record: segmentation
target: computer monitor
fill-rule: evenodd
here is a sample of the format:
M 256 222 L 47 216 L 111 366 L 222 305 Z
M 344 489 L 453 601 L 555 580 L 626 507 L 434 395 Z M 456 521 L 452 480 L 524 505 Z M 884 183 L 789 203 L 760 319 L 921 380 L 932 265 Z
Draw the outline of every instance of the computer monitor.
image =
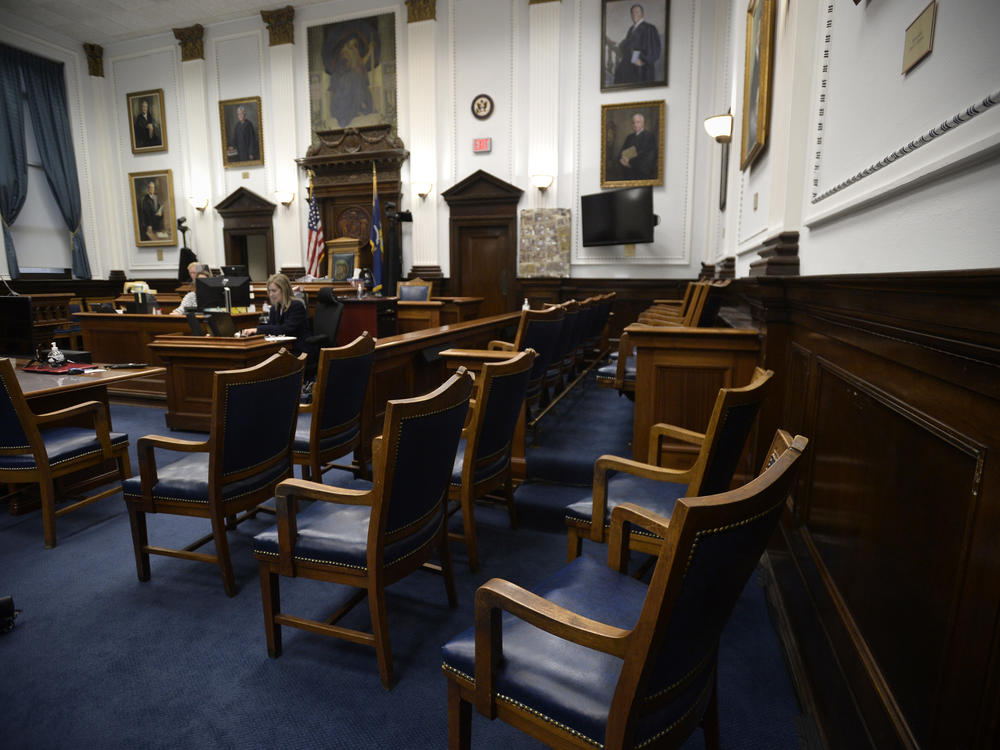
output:
M 237 332 L 236 324 L 232 316 L 227 313 L 212 313 L 208 319 L 208 323 L 213 336 L 234 337 Z
M 33 315 L 30 296 L 5 296 L 0 298 L 0 355 L 5 356 L 34 358 L 35 352 L 33 325 Z
M 582 246 L 618 245 L 653 242 L 653 231 L 659 219 L 653 212 L 652 188 L 647 186 L 609 191 L 581 196 L 581 212 Z
M 217 276 L 219 277 L 201 278 L 196 279 L 195 288 L 197 307 L 202 310 L 227 310 L 226 288 L 229 290 L 229 296 L 228 305 L 232 307 L 247 307 L 250 303 L 250 278 L 246 276 Z
M 232 277 L 241 276 L 249 276 L 247 265 L 224 265 L 220 267 L 222 276 Z

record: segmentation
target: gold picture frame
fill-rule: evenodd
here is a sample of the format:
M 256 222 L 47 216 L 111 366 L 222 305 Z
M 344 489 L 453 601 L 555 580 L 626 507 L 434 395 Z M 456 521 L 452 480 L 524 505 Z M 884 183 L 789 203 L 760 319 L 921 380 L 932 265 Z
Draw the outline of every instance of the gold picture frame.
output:
M 747 12 L 745 69 L 741 134 L 741 171 L 746 170 L 760 154 L 766 146 L 769 124 L 771 78 L 773 66 L 773 49 L 775 0 L 749 0 Z
M 261 100 L 259 96 L 219 101 L 220 127 L 223 163 L 223 168 L 239 168 L 258 165 L 264 165 L 262 111 Z
M 137 247 L 157 247 L 177 245 L 177 230 L 172 181 L 172 170 L 166 170 L 128 173 L 133 216 L 133 225 Z
M 125 94 L 129 126 L 131 149 L 133 154 L 166 151 L 168 145 L 166 128 L 163 89 L 156 89 Z
M 601 116 L 601 188 L 611 188 L 642 186 L 660 186 L 664 184 L 665 108 L 665 100 L 607 105 L 602 105 Z

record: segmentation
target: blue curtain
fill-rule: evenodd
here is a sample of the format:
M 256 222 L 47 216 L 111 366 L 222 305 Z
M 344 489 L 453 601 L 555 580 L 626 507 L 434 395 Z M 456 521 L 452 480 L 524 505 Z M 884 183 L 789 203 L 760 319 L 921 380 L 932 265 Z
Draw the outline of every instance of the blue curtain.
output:
M 72 267 L 74 278 L 91 279 L 91 272 L 81 226 L 81 203 L 77 171 L 70 127 L 71 120 L 67 104 L 63 64 L 22 52 L 24 81 L 36 140 L 47 180 L 71 235 L 72 249 Z
M 19 271 L 12 234 L 9 228 L 15 221 L 23 206 L 27 195 L 27 162 L 23 123 L 22 97 L 20 67 L 21 51 L 0 44 L 0 217 L 2 224 L 7 264 L 11 278 L 18 278 Z

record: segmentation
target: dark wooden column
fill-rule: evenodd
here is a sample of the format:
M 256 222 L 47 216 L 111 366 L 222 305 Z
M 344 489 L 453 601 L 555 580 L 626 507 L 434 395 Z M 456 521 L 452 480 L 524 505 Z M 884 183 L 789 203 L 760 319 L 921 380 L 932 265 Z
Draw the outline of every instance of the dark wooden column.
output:
M 480 314 L 487 316 L 515 310 L 521 303 L 519 288 L 516 281 L 517 239 L 517 206 L 523 190 L 483 171 L 479 170 L 441 194 L 450 206 L 450 262 L 451 294 L 459 296 L 476 296 L 484 298 Z

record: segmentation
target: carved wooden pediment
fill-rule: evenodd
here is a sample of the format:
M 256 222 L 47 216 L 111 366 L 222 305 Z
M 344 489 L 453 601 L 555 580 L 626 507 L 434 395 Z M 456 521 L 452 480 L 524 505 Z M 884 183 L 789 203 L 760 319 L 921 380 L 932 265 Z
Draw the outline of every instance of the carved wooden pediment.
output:
M 482 170 L 478 170 L 442 193 L 442 197 L 450 204 L 457 203 L 479 203 L 486 202 L 493 203 L 518 203 L 523 193 L 521 189 L 494 176 Z
M 376 125 L 316 132 L 317 141 L 308 149 L 305 157 L 296 160 L 300 167 L 314 171 L 314 186 L 337 185 L 370 184 L 373 162 L 377 171 L 379 180 L 398 180 L 402 164 L 410 155 L 389 124 Z
M 215 206 L 215 210 L 219 212 L 223 217 L 242 214 L 258 214 L 262 213 L 273 214 L 276 204 L 241 186 Z

